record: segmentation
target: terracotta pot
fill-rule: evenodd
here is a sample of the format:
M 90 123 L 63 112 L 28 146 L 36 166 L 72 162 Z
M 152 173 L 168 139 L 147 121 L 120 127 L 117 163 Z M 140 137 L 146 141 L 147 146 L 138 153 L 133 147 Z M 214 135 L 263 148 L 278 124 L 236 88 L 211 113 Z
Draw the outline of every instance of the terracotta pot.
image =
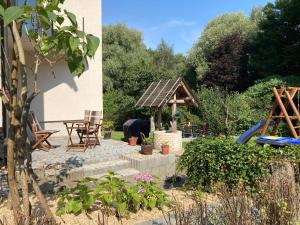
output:
M 154 146 L 152 144 L 150 145 L 143 145 L 142 143 L 141 148 L 141 154 L 148 155 L 152 155 Z
M 129 145 L 134 146 L 136 146 L 137 142 L 137 138 L 133 137 L 135 138 L 129 138 L 128 141 Z
M 169 145 L 162 145 L 161 150 L 162 148 L 162 154 L 164 155 L 168 155 L 169 153 Z

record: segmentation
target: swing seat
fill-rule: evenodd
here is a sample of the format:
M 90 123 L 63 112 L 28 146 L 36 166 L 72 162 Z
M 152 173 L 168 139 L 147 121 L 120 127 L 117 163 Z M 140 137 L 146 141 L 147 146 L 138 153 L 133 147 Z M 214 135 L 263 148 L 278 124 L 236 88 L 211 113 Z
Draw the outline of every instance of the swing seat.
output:
M 300 139 L 288 137 L 270 136 L 261 136 L 256 139 L 256 143 L 263 145 L 265 144 L 269 144 L 273 146 L 279 146 L 296 145 L 300 145 Z

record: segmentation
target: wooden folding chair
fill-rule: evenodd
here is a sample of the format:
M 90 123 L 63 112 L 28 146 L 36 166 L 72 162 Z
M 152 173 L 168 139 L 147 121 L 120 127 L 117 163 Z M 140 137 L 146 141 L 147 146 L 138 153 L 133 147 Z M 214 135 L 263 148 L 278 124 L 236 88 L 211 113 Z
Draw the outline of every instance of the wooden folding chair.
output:
M 86 130 L 86 127 L 82 124 L 78 123 L 77 126 L 78 126 L 76 130 L 77 132 L 77 134 L 79 138 L 79 143 L 82 144 L 83 144 L 83 140 L 84 130 Z M 89 110 L 85 110 L 84 113 L 84 121 L 90 121 L 90 117 L 91 111 Z
M 59 130 L 43 130 L 38 121 L 35 115 L 32 111 L 30 111 L 28 116 L 27 123 L 30 130 L 28 133 L 29 138 L 32 144 L 32 150 L 39 149 L 46 151 L 50 151 L 48 150 L 52 148 L 52 146 L 48 140 L 49 137 L 53 134 L 59 132 Z
M 89 123 L 87 127 L 88 128 L 80 127 L 77 130 L 77 132 L 81 143 L 83 143 L 83 141 L 86 137 L 87 138 L 89 143 L 88 143 L 90 148 L 92 145 L 93 149 L 96 145 L 100 145 L 100 141 L 98 136 L 99 134 L 100 127 L 101 121 L 102 112 L 100 111 L 91 111 L 90 114 L 89 119 Z

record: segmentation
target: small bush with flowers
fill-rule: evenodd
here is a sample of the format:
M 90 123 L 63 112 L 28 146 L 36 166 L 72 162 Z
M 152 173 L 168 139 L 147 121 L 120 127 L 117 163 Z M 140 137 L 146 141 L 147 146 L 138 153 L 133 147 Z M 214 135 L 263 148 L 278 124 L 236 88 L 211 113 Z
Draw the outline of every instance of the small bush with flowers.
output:
M 118 178 L 115 173 L 111 172 L 99 179 L 85 178 L 79 180 L 74 188 L 67 188 L 58 194 L 57 215 L 62 215 L 66 213 L 80 214 L 84 211 L 89 211 L 96 208 L 113 209 L 117 217 L 129 216 L 129 212 L 136 212 L 140 209 L 147 209 L 151 210 L 158 207 L 160 209 L 167 204 L 167 200 L 166 195 L 161 188 L 156 185 L 151 175 L 143 175 L 141 174 L 134 176 L 135 183 L 131 184 L 127 183 L 122 179 Z

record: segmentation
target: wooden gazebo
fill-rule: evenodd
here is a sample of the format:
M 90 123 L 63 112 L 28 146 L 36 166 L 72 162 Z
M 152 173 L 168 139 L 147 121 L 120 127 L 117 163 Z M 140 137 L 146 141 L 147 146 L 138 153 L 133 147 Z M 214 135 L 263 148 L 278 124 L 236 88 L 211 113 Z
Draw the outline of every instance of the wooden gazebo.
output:
M 198 107 L 198 103 L 191 89 L 187 83 L 181 78 L 174 80 L 160 80 L 156 82 L 152 82 L 150 85 L 138 101 L 135 106 L 138 107 L 149 107 L 155 110 L 152 110 L 151 123 L 151 131 L 155 130 L 154 114 L 157 113 L 157 122 L 158 128 L 161 128 L 162 120 L 161 111 L 163 106 L 168 105 L 172 107 L 172 131 L 176 131 L 177 129 L 176 117 L 175 117 L 177 106 L 183 105 L 187 105 L 191 106 Z

